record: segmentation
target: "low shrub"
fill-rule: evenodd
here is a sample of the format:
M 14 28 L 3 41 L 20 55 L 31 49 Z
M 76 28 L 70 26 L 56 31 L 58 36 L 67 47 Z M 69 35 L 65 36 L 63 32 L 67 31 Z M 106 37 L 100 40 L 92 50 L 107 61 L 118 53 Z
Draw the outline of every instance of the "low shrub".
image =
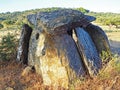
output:
M 6 60 L 10 60 L 14 58 L 15 56 L 16 58 L 16 53 L 17 45 L 18 41 L 15 35 L 8 33 L 7 35 L 2 37 L 0 44 L 0 60 L 4 60 L 2 61 Z

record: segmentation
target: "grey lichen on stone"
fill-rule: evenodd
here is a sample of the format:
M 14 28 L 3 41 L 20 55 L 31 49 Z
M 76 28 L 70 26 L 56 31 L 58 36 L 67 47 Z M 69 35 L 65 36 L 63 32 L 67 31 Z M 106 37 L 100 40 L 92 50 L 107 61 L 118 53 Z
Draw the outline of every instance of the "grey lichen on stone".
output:
M 67 88 L 69 84 L 72 80 L 81 76 L 84 76 L 86 72 L 83 64 L 78 51 L 77 48 L 77 47 L 73 39 L 70 35 L 68 35 L 67 31 L 73 22 L 80 22 L 81 19 L 84 18 L 84 14 L 78 11 L 69 9 L 64 9 L 66 10 L 59 10 L 51 12 L 41 12 L 36 14 L 28 15 L 28 21 L 35 26 L 34 30 L 32 33 L 30 42 L 29 47 L 29 65 L 31 65 L 35 67 L 37 73 L 41 74 L 43 78 L 43 81 L 45 85 L 59 85 L 63 87 Z M 39 37 L 38 35 L 39 33 Z
M 101 60 L 98 54 L 95 46 L 89 34 L 82 28 L 77 28 L 75 29 L 76 33 L 76 34 L 78 38 L 78 42 L 79 50 L 82 56 L 81 55 L 82 59 L 82 60 L 87 68 L 88 71 L 91 77 L 95 76 L 95 74 L 96 76 L 98 72 L 102 66 Z
M 94 38 L 91 33 L 90 33 L 92 30 L 91 26 L 89 30 L 88 25 L 92 24 L 90 22 L 95 20 L 95 18 L 91 16 L 85 15 L 79 11 L 70 9 L 61 9 L 56 11 L 48 12 L 40 12 L 36 14 L 28 15 L 28 20 L 33 26 L 34 24 L 34 29 L 31 36 L 29 47 L 29 62 L 28 60 L 29 65 L 30 65 L 34 66 L 37 73 L 42 75 L 44 85 L 62 86 L 63 87 L 68 88 L 69 84 L 77 78 L 84 76 L 89 73 L 90 75 L 91 76 L 96 75 L 101 67 L 101 60 L 96 49 L 97 46 L 95 45 Z M 71 34 L 72 30 L 74 30 L 77 37 L 77 42 L 75 42 L 72 36 L 68 32 L 69 30 Z M 79 29 L 77 31 L 76 27 L 77 28 Z
M 79 22 L 83 21 L 81 20 L 84 19 L 88 22 L 90 22 L 96 19 L 94 17 L 85 15 L 81 12 L 76 10 L 68 9 L 60 9 L 62 10 L 58 10 L 50 12 L 40 12 L 36 14 L 28 15 L 28 18 L 27 16 L 29 23 L 30 21 L 32 25 L 33 23 L 36 27 L 37 24 L 37 28 L 42 27 L 42 28 L 46 30 L 46 32 L 51 33 L 53 33 L 55 29 L 55 28 L 60 27 L 65 25 L 70 26 L 72 26 L 73 23 Z M 39 24 L 39 27 L 38 26 Z
M 32 15 L 28 15 L 27 18 L 30 23 L 36 26 L 37 25 L 37 21 L 36 14 L 30 14 Z

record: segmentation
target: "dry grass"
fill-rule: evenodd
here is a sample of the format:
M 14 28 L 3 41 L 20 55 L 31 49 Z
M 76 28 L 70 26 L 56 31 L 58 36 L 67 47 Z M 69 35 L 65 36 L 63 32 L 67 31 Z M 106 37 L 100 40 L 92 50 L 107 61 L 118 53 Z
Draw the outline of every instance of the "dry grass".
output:
M 8 33 L 11 34 L 19 36 L 16 38 L 19 38 L 20 34 L 21 31 L 14 28 L 2 28 L 4 29 L 0 29 L 0 41 L 1 41 L 3 36 L 6 36 Z
M 120 55 L 120 32 L 109 32 L 105 33 L 107 34 L 110 44 L 111 48 L 112 51 L 117 54 Z
M 9 87 L 12 88 L 14 90 L 54 90 L 52 86 L 46 86 L 42 84 L 42 80 L 41 76 L 37 74 L 34 72 L 29 73 L 26 77 L 26 75 L 24 76 L 22 76 L 22 73 L 26 66 L 14 61 L 9 61 L 11 62 L 0 62 L 0 90 L 7 90 L 5 89 Z M 57 89 L 61 90 L 65 90 L 61 87 L 57 87 Z
M 116 59 L 117 60 L 112 60 L 105 66 L 107 67 L 103 67 L 103 68 L 100 72 L 98 76 L 97 76 L 92 79 L 86 79 L 83 83 L 78 85 L 76 88 L 78 90 L 120 90 L 120 71 L 117 70 L 115 65 L 116 61 L 119 61 L 120 62 L 120 60 Z M 120 65 L 120 63 L 118 64 Z M 117 68 L 119 68 L 118 66 Z
M 117 41 L 120 42 L 120 32 L 107 32 L 107 37 L 108 35 L 109 40 Z
M 10 62 L 12 61 L 8 62 L 0 62 L 0 90 L 4 90 L 8 87 L 11 87 L 15 90 L 24 90 L 31 87 L 33 88 L 37 88 L 41 87 L 42 83 L 41 77 L 38 75 L 34 73 L 30 73 L 28 76 L 22 77 L 21 74 L 23 70 L 25 67 L 25 65 L 18 64 L 18 63 L 14 61 Z M 37 87 L 35 86 L 38 85 Z
M 14 89 L 15 90 L 54 90 L 52 86 L 51 87 L 45 86 L 42 84 L 42 81 L 41 76 L 40 76 L 34 72 L 29 73 L 27 76 L 22 76 L 21 74 L 24 69 L 27 66 L 23 65 L 22 65 L 16 62 L 11 61 L 9 62 L 0 62 L 0 90 L 6 90 L 7 87 L 10 87 Z M 76 84 L 75 87 L 72 87 L 69 89 L 74 90 L 120 90 L 120 69 L 118 72 L 115 67 L 116 66 L 114 66 L 117 61 L 117 59 L 115 60 L 113 60 L 107 64 L 107 67 L 104 67 L 101 71 L 99 75 L 93 78 L 85 79 L 82 81 Z M 58 90 L 64 90 L 64 89 L 60 87 L 58 88 L 56 89 Z M 120 60 L 119 61 L 120 63 Z

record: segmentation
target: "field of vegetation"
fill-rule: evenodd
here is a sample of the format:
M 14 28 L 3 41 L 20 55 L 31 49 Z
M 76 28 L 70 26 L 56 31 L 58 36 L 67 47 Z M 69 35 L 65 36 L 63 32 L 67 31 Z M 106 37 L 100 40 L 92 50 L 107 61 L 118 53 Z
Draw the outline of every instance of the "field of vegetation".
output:
M 15 61 L 16 59 L 16 54 L 18 43 L 19 38 L 21 30 L 21 26 L 25 23 L 28 23 L 26 19 L 26 17 L 28 14 L 35 13 L 42 11 L 46 11 L 48 12 L 52 10 L 56 10 L 61 8 L 48 8 L 46 9 L 41 9 L 31 10 L 20 12 L 14 12 L 12 13 L 8 12 L 4 13 L 0 13 L 0 90 L 44 90 L 53 90 L 53 87 L 44 86 L 42 83 L 42 81 L 41 76 L 40 76 L 34 72 L 30 72 L 27 76 L 25 75 L 23 76 L 22 74 L 26 66 L 19 63 Z M 113 52 L 112 57 L 110 61 L 104 65 L 103 69 L 100 72 L 96 77 L 92 78 L 85 79 L 85 78 L 74 85 L 71 85 L 70 90 L 120 90 L 120 14 L 110 13 L 101 13 L 91 12 L 88 10 L 81 8 L 77 8 L 75 9 L 79 10 L 88 15 L 94 16 L 96 17 L 96 21 L 92 22 L 95 24 L 100 26 L 106 33 L 108 37 L 110 43 L 112 54 Z M 64 88 L 59 87 L 58 90 L 64 90 Z

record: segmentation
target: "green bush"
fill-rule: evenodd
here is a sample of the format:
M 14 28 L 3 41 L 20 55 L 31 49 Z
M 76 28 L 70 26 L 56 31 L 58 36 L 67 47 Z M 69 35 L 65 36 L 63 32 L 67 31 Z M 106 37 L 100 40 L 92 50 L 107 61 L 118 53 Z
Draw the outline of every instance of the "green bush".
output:
M 100 56 L 102 60 L 103 65 L 104 64 L 108 62 L 111 56 L 111 54 L 110 53 L 106 51 L 102 51 L 102 54 L 101 52 Z
M 0 25 L 0 29 L 2 29 L 4 27 L 1 23 Z
M 9 33 L 5 36 L 3 37 L 2 38 L 2 39 L 0 43 L 0 60 L 9 60 L 14 59 L 14 58 L 16 55 L 16 51 L 17 41 L 16 36 Z
M 120 56 L 119 55 L 115 55 L 114 58 L 114 62 L 113 66 L 118 73 L 120 74 Z

